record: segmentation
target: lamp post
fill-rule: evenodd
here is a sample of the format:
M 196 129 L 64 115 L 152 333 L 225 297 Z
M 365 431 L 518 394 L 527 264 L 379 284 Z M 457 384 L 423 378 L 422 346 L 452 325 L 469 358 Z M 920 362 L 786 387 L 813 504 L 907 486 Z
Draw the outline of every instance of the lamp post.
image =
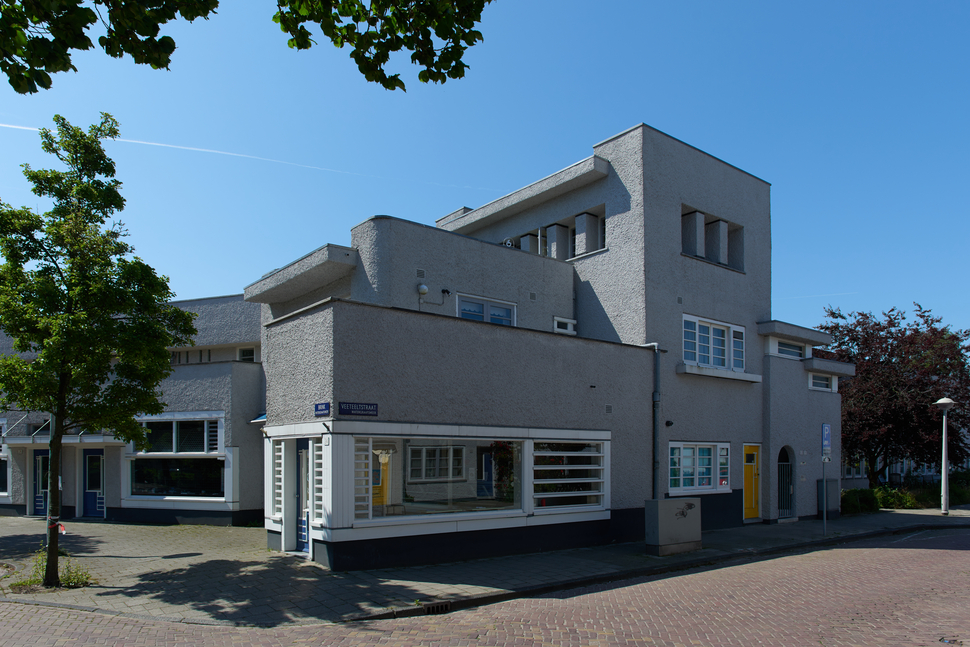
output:
M 943 413 L 943 427 L 942 450 L 941 473 L 941 505 L 942 515 L 947 516 L 949 511 L 948 508 L 948 458 L 947 435 L 947 411 L 954 406 L 955 402 L 948 398 L 942 398 L 934 403 Z

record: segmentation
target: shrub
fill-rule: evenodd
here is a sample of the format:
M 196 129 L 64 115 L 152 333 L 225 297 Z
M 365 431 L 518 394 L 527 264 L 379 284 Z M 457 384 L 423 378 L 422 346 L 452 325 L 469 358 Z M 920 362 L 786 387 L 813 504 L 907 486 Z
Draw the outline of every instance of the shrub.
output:
M 878 508 L 905 509 L 918 509 L 916 508 L 926 507 L 922 505 L 913 491 L 906 489 L 897 489 L 885 486 L 881 486 L 872 491 L 878 502 Z
M 849 514 L 870 513 L 878 511 L 880 507 L 875 494 L 873 490 L 867 489 L 852 489 L 841 491 L 841 514 Z

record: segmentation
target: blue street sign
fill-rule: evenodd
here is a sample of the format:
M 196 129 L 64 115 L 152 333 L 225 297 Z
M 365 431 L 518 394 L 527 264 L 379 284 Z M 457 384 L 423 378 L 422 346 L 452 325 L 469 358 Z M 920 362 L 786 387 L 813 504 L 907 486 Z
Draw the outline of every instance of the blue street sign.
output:
M 339 402 L 339 415 L 378 416 L 378 405 L 375 403 L 361 403 Z
M 830 457 L 832 452 L 831 424 L 822 424 L 822 453 L 823 457 Z
M 331 408 L 329 401 L 324 403 L 318 403 L 314 405 L 314 412 L 315 416 L 320 417 L 325 416 L 329 416 Z

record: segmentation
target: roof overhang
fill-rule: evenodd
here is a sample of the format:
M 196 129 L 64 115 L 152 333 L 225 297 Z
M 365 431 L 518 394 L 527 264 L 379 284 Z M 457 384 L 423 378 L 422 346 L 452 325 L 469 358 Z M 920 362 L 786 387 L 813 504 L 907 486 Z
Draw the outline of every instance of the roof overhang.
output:
M 283 303 L 291 300 L 316 288 L 324 286 L 351 275 L 359 262 L 359 256 L 357 250 L 347 247 L 328 244 L 285 266 L 268 274 L 245 288 L 244 297 L 246 301 L 261 303 Z

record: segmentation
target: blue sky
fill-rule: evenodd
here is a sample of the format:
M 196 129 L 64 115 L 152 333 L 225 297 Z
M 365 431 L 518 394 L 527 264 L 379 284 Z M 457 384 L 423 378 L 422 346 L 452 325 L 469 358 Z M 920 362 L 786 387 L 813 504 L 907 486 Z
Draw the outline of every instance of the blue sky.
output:
M 919 302 L 956 328 L 970 328 L 970 301 L 966 287 L 970 150 L 970 2 L 793 2 L 498 0 L 487 8 L 480 28 L 486 40 L 469 51 L 467 78 L 438 86 L 420 84 L 405 57 L 395 62 L 409 90 L 391 93 L 364 81 L 347 55 L 325 41 L 307 52 L 292 51 L 272 21 L 272 2 L 226 2 L 210 21 L 173 23 L 164 29 L 179 45 L 170 71 L 157 71 L 93 51 L 74 58 L 80 72 L 54 75 L 54 89 L 27 97 L 0 86 L 0 200 L 18 206 L 47 207 L 31 194 L 18 166 L 52 167 L 33 128 L 51 126 L 54 113 L 86 127 L 104 110 L 119 119 L 123 140 L 105 145 L 117 164 L 127 206 L 122 216 L 138 254 L 167 276 L 180 299 L 237 293 L 262 275 L 326 243 L 349 244 L 349 228 L 374 214 L 387 214 L 428 224 L 461 206 L 479 206 L 590 155 L 594 144 L 642 121 L 772 183 L 773 317 L 801 325 L 821 324 L 825 305 L 875 312 Z

